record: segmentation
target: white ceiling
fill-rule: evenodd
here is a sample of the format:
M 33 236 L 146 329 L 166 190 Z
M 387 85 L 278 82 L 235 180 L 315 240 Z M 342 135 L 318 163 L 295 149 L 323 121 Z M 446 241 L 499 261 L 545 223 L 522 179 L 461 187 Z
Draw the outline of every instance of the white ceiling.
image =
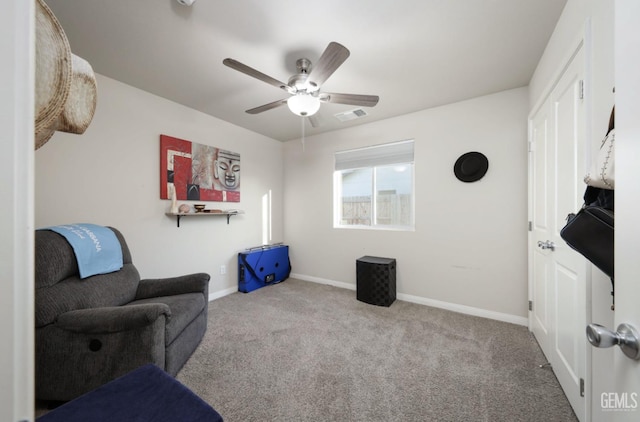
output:
M 301 118 L 292 114 L 286 106 L 251 116 L 243 111 L 289 96 L 286 92 L 224 66 L 222 60 L 230 57 L 285 83 L 295 72 L 295 60 L 304 56 L 315 63 L 330 41 L 337 41 L 350 49 L 351 57 L 323 84 L 322 91 L 380 95 L 378 106 L 366 108 L 367 116 L 350 122 L 341 122 L 333 115 L 360 107 L 325 103 L 318 114 L 322 124 L 319 128 L 304 127 L 307 135 L 338 129 L 527 85 L 567 0 L 332 0 L 310 1 L 274 0 L 198 0 L 189 8 L 173 0 L 45 0 L 65 29 L 73 52 L 89 61 L 96 72 L 272 138 L 283 141 L 300 138 Z

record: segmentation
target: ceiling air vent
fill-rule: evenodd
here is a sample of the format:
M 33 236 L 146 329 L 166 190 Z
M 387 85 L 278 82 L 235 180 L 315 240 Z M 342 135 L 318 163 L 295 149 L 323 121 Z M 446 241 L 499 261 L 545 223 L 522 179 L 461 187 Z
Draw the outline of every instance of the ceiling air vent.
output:
M 367 113 L 362 109 L 357 109 L 353 110 L 341 113 L 335 114 L 335 117 L 339 120 L 343 122 L 352 120 L 366 116 L 367 116 Z

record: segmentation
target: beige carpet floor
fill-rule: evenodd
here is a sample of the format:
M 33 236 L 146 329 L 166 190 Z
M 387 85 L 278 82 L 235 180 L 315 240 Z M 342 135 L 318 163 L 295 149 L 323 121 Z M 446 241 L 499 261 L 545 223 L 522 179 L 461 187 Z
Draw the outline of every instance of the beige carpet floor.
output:
M 227 422 L 270 421 L 532 421 L 577 421 L 552 371 L 538 366 L 546 361 L 537 343 L 526 327 L 456 313 L 401 301 L 394 302 L 388 309 L 356 301 L 355 291 L 290 279 L 284 282 L 248 293 L 235 293 L 209 303 L 209 328 L 202 343 L 176 378 L 217 409 Z

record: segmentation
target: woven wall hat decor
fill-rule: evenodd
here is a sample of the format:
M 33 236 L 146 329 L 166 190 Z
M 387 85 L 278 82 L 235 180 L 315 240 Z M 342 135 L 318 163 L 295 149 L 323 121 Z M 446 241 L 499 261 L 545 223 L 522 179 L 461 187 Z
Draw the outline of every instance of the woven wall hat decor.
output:
M 87 61 L 73 54 L 63 29 L 55 16 L 43 0 L 36 0 L 36 72 L 35 95 L 35 149 L 37 150 L 47 142 L 56 131 L 82 134 L 87 129 L 94 115 L 97 101 L 97 86 L 93 70 Z

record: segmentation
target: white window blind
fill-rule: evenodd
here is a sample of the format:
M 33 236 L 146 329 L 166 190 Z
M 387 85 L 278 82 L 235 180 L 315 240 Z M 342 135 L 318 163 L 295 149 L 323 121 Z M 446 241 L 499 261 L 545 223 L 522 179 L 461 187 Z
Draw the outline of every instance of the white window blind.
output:
M 414 159 L 414 140 L 396 142 L 368 147 L 336 152 L 335 155 L 335 171 L 344 170 L 404 163 L 413 163 Z

